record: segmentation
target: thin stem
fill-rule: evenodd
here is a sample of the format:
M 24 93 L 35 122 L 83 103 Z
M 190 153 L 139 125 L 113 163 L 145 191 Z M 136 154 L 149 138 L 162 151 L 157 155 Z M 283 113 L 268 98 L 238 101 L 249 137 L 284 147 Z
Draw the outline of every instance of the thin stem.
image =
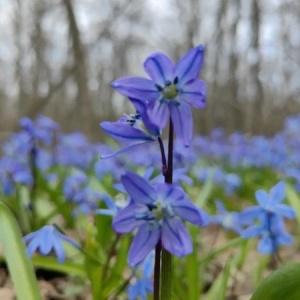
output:
M 170 118 L 169 132 L 168 147 L 168 158 L 167 171 L 165 177 L 165 182 L 171 184 L 173 181 L 173 158 L 174 140 L 174 129 L 172 119 Z
M 162 172 L 163 176 L 166 176 L 167 170 L 167 164 L 165 152 L 163 142 L 161 138 L 159 137 L 158 136 L 158 140 L 160 148 L 161 153 L 162 165 Z
M 162 251 L 162 255 L 161 278 L 161 300 L 167 300 L 171 299 L 171 293 L 172 285 L 171 287 L 172 269 L 172 258 L 171 254 L 167 251 L 163 249 Z M 172 119 L 170 118 L 168 146 L 168 160 L 167 171 L 165 177 L 165 183 L 167 183 L 172 184 L 173 180 L 173 160 L 174 138 L 174 129 Z
M 155 257 L 154 276 L 154 285 L 153 300 L 159 300 L 160 298 L 160 271 L 161 251 L 161 243 L 160 240 L 156 247 L 155 252 Z

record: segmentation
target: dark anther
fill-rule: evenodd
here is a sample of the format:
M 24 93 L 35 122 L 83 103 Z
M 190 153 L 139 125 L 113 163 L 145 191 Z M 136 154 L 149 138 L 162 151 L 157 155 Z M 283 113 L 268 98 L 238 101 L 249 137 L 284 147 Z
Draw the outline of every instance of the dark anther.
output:
M 162 88 L 159 84 L 155 84 L 155 87 L 159 90 L 157 91 L 161 91 L 159 92 L 163 91 L 163 86 Z
M 173 82 L 175 84 L 179 83 L 178 82 L 178 77 L 176 76 Z
M 165 84 L 167 86 L 169 86 L 173 83 L 171 81 L 167 80 Z

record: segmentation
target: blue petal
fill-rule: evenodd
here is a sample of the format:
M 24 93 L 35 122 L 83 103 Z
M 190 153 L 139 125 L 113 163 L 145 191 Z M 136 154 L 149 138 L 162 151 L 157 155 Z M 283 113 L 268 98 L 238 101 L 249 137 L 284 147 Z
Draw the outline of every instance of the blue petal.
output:
M 126 174 L 121 177 L 122 185 L 123 183 L 124 187 L 131 198 L 132 198 L 134 202 L 142 204 L 150 204 L 157 200 L 157 196 L 156 191 L 152 188 L 146 180 L 138 175 L 132 172 L 126 172 Z
M 194 204 L 187 200 L 179 200 L 181 201 L 176 201 L 172 202 L 172 208 L 175 214 L 185 220 L 193 224 L 201 226 L 206 226 L 208 223 L 208 215 L 203 211 L 202 211 L 194 205 Z
M 287 218 L 294 219 L 296 216 L 295 210 L 291 207 L 289 205 L 281 204 L 277 204 L 274 210 L 274 213 L 276 213 L 281 216 L 283 216 Z
M 163 87 L 165 86 L 166 82 L 170 81 L 171 82 L 173 81 L 174 65 L 174 64 L 170 58 L 164 54 L 159 52 L 153 54 L 147 58 L 144 64 L 144 68 L 147 73 L 153 81 Z
M 146 128 L 155 136 L 159 136 L 161 133 L 160 127 L 158 126 L 150 120 L 148 113 L 148 105 L 147 105 L 142 101 L 138 99 L 130 98 L 128 99 L 132 102 L 136 109 L 141 115 L 142 120 Z
M 269 236 L 264 236 L 259 242 L 257 248 L 259 252 L 263 254 L 274 253 L 277 249 L 277 243 L 273 242 L 272 241 Z
M 180 95 L 183 100 L 195 108 L 200 109 L 204 108 L 206 105 L 206 83 L 202 80 L 197 79 L 186 85 L 180 90 Z
M 270 195 L 274 203 L 280 203 L 284 200 L 285 196 L 285 183 L 282 181 L 278 183 L 270 190 Z
M 244 238 L 250 238 L 254 237 L 259 236 L 265 232 L 265 230 L 262 226 L 258 225 L 253 225 L 255 226 L 252 226 L 244 230 L 241 235 Z
M 160 128 L 163 129 L 166 125 L 169 118 L 169 108 L 166 102 L 158 100 L 150 104 L 148 111 L 149 119 L 149 120 Z
M 55 239 L 53 241 L 53 246 L 54 252 L 55 252 L 58 259 L 59 263 L 63 263 L 65 260 L 65 250 L 62 244 L 59 240 Z
M 122 142 L 144 141 L 152 141 L 156 139 L 152 137 L 152 136 L 145 132 L 141 130 L 131 126 L 125 123 L 119 122 L 102 122 L 100 125 L 103 130 L 110 136 L 115 139 Z
M 252 223 L 255 219 L 259 218 L 265 211 L 259 206 L 252 206 L 254 207 L 249 207 L 243 210 L 240 214 L 240 220 L 242 224 L 248 224 Z
M 142 225 L 146 221 L 138 219 L 140 220 L 136 220 L 136 215 L 143 214 L 148 212 L 148 208 L 139 204 L 131 204 L 126 207 L 120 211 L 118 212 L 113 221 L 112 225 L 114 230 L 119 233 L 127 233 L 131 232 L 138 227 Z
M 187 196 L 184 191 L 181 187 L 170 184 L 161 183 L 157 185 L 157 192 L 159 196 L 159 198 L 164 199 L 164 201 L 172 202 L 172 203 L 177 201 L 182 200 Z
M 178 86 L 182 87 L 184 85 L 188 82 L 197 78 L 203 64 L 204 52 L 204 46 L 200 45 L 200 46 L 194 48 L 188 51 L 180 60 L 177 64 L 176 64 L 174 77 L 178 77 L 179 83 L 178 81 Z
M 266 191 L 262 190 L 259 190 L 255 192 L 255 196 L 257 201 L 259 205 L 260 206 L 264 208 L 270 207 L 270 206 L 272 203 L 269 195 Z
M 132 267 L 140 262 L 150 253 L 152 249 L 154 249 L 158 242 L 160 238 L 161 234 L 161 228 L 156 226 L 150 229 L 148 228 L 149 224 L 143 224 L 139 229 L 135 237 L 134 238 L 129 251 L 129 255 L 128 259 L 129 261 L 129 265 Z
M 192 242 L 191 237 L 187 230 L 185 226 L 179 219 L 173 218 L 165 218 L 162 227 L 162 244 L 163 248 L 170 252 L 170 253 L 180 257 L 188 254 L 192 252 Z
M 125 147 L 113 153 L 102 155 L 100 157 L 101 159 L 105 159 L 125 153 L 135 148 L 140 145 L 152 142 L 153 141 L 141 141 L 136 143 L 135 143 Z
M 190 107 L 187 103 L 183 102 L 182 102 L 178 105 L 170 105 L 170 110 L 172 121 L 173 121 L 174 129 L 178 138 L 182 141 L 186 147 L 189 147 L 191 143 L 193 134 L 193 121 L 192 112 Z
M 145 78 L 135 77 L 125 77 L 117 80 L 111 83 L 111 86 L 115 89 L 122 94 L 126 96 L 135 98 L 143 100 L 153 101 L 157 99 L 159 97 L 159 93 L 154 84 L 153 81 Z

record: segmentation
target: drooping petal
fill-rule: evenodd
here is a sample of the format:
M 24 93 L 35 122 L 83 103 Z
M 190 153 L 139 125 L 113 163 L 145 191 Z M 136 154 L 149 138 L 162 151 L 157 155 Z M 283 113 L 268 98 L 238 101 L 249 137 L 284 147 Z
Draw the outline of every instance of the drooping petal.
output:
M 32 239 L 27 246 L 27 252 L 30 257 L 36 252 L 39 247 L 40 243 L 39 239 L 35 237 L 35 238 Z
M 158 242 L 160 238 L 161 234 L 161 228 L 157 226 L 154 226 L 154 227 L 150 229 L 148 224 L 143 224 L 139 229 L 135 237 L 134 238 L 129 251 L 129 257 L 128 255 L 129 265 L 132 267 L 143 260 L 151 251 L 153 249 L 154 249 Z
M 265 232 L 264 228 L 262 226 L 258 225 L 253 225 L 255 226 L 252 226 L 248 228 L 243 231 L 241 236 L 244 238 L 250 238 L 254 237 L 259 236 Z
M 254 207 L 249 207 L 245 209 L 240 213 L 240 217 L 241 223 L 247 225 L 245 224 L 250 224 L 256 219 L 260 217 L 264 212 L 264 210 L 259 206 L 252 206 Z
M 142 120 L 146 128 L 155 136 L 159 136 L 161 133 L 160 127 L 151 121 L 149 117 L 147 107 L 148 109 L 148 105 L 142 101 L 138 99 L 133 98 L 129 98 L 130 101 L 132 102 L 136 109 L 141 115 Z
M 173 218 L 165 218 L 162 227 L 162 245 L 166 250 L 175 255 L 180 257 L 188 254 L 192 252 L 192 242 L 191 237 L 185 226 L 179 219 Z
M 200 109 L 204 108 L 206 105 L 206 83 L 202 80 L 197 79 L 188 84 L 184 85 L 180 91 L 180 95 L 183 100 L 195 108 Z
M 164 54 L 160 52 L 156 52 L 148 57 L 144 63 L 144 68 L 147 73 L 154 82 L 162 87 L 164 87 L 167 81 L 168 82 L 173 82 L 174 64 L 170 58 Z
M 269 195 L 266 191 L 262 190 L 259 190 L 255 192 L 255 196 L 259 205 L 264 208 L 267 207 L 269 207 L 272 203 Z
M 272 199 L 273 203 L 280 203 L 284 200 L 285 196 L 285 183 L 282 181 L 278 183 L 270 190 L 270 195 Z
M 175 105 L 169 104 L 171 116 L 173 123 L 175 132 L 178 138 L 183 142 L 186 147 L 189 147 L 191 143 L 193 134 L 193 123 L 192 112 L 190 107 L 187 103 L 183 102 L 182 102 L 178 105 L 173 104 Z
M 127 171 L 126 174 L 121 177 L 121 181 L 124 187 L 129 195 L 135 203 L 145 204 L 147 205 L 152 203 L 157 199 L 157 195 L 156 192 L 153 187 L 149 185 L 149 184 L 145 179 L 134 173 Z
M 132 231 L 143 224 L 146 221 L 140 219 L 136 219 L 136 215 L 137 215 L 147 214 L 148 210 L 147 207 L 139 204 L 131 204 L 126 207 L 120 211 L 118 212 L 113 221 L 112 225 L 114 230 L 119 233 L 128 233 Z
M 180 60 L 176 65 L 175 67 L 174 78 L 177 77 L 179 81 L 178 82 L 178 86 L 181 87 L 191 80 L 195 80 L 198 76 L 203 64 L 204 52 L 204 46 L 200 45 L 188 51 Z
M 135 143 L 125 147 L 113 153 L 102 155 L 100 157 L 101 159 L 105 159 L 125 153 L 143 144 L 145 144 L 153 141 L 141 141 L 136 143 Z
M 277 248 L 278 248 L 277 243 L 273 242 L 269 236 L 264 236 L 259 242 L 257 248 L 260 253 L 265 254 L 272 253 L 276 252 Z
M 274 213 L 275 213 L 279 215 L 287 218 L 294 219 L 296 216 L 295 210 L 290 206 L 289 205 L 281 204 L 277 204 L 274 209 Z
M 154 141 L 155 139 L 150 134 L 143 131 L 139 129 L 122 122 L 102 122 L 100 125 L 101 127 L 105 132 L 107 134 L 113 138 L 119 141 L 124 142 L 145 141 Z
M 198 208 L 191 202 L 187 200 L 181 200 L 179 201 L 173 201 L 171 205 L 173 210 L 175 214 L 176 215 L 189 222 L 196 225 L 202 226 L 206 226 L 208 223 L 208 215 L 203 211 L 202 211 Z
M 159 93 L 154 84 L 153 81 L 145 78 L 135 77 L 123 77 L 111 83 L 111 86 L 115 89 L 122 94 L 126 96 L 135 98 L 140 99 L 144 101 L 149 100 L 149 101 L 153 101 L 159 97 Z
M 161 129 L 163 129 L 166 125 L 168 121 L 169 117 L 169 108 L 167 104 L 163 101 L 158 100 L 150 104 L 148 111 L 149 120 L 156 125 Z
M 58 239 L 54 239 L 53 242 L 52 246 L 56 255 L 58 259 L 59 263 L 63 263 L 65 260 L 65 251 L 62 244 Z

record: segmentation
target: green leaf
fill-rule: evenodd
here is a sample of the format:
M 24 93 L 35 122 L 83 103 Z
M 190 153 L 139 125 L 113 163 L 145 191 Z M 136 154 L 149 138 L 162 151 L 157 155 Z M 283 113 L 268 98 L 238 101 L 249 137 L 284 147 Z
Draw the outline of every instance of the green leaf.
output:
M 300 263 L 293 263 L 285 266 L 277 270 L 267 277 L 260 285 L 256 290 L 252 296 L 250 300 L 280 300 L 284 299 L 293 300 L 300 300 Z
M 2 202 L 0 202 L 0 242 L 1 242 L 11 278 L 13 282 L 17 298 L 23 300 L 37 300 L 41 298 L 36 278 L 31 261 L 28 256 L 25 247 L 20 230 L 13 215 L 7 206 Z
M 294 188 L 287 184 L 286 186 L 287 194 L 287 199 L 288 201 L 295 210 L 296 214 L 296 219 L 297 217 L 298 224 L 300 224 L 300 198 L 299 196 L 294 189 Z

